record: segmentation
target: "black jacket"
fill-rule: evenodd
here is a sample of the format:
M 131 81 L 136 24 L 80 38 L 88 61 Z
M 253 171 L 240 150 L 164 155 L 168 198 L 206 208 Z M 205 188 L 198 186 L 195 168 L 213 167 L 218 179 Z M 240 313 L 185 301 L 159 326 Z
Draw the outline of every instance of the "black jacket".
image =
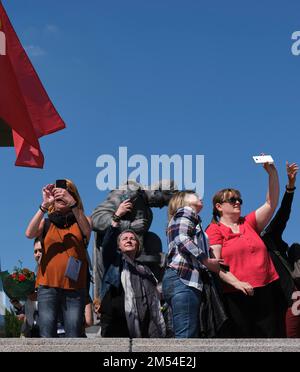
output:
M 283 240 L 282 236 L 290 216 L 294 193 L 289 193 L 285 192 L 281 205 L 275 216 L 270 223 L 264 232 L 262 238 L 269 252 L 276 270 L 280 277 L 279 281 L 283 296 L 284 301 L 285 300 L 288 307 L 292 306 L 293 302 L 291 296 L 295 289 L 295 284 L 287 267 L 288 267 L 292 270 L 291 266 L 288 259 L 288 251 L 289 247 L 287 243 Z M 284 260 L 284 263 L 281 261 Z
M 158 293 L 156 287 L 156 280 L 151 270 L 147 267 L 134 260 L 129 263 L 132 289 L 133 287 L 141 331 L 143 337 L 158 338 L 165 336 L 165 327 L 162 316 L 159 309 L 159 302 Z M 103 262 L 105 271 L 103 281 L 101 296 L 102 303 L 106 305 L 109 298 L 109 292 L 114 288 L 118 289 L 123 288 L 121 280 L 121 273 L 124 263 L 125 257 L 118 248 L 117 243 L 117 237 L 120 232 L 118 228 L 110 226 L 107 230 L 103 242 Z M 115 321 L 112 316 L 111 321 Z

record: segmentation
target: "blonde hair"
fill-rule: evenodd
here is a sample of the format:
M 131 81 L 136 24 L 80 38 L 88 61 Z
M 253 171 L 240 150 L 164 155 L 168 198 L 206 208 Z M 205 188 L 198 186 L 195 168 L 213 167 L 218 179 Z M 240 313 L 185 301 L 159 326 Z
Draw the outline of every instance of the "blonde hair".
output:
M 168 209 L 168 222 L 170 222 L 170 221 L 176 213 L 178 209 L 190 205 L 190 203 L 187 197 L 187 196 L 192 195 L 193 195 L 197 196 L 196 192 L 195 192 L 191 190 L 187 190 L 183 191 L 180 191 L 173 195 L 169 202 Z
M 214 195 L 213 200 L 213 217 L 211 223 L 218 223 L 221 216 L 221 215 L 217 208 L 216 209 L 216 204 L 222 204 L 223 202 L 231 197 L 234 197 L 241 198 L 241 194 L 240 191 L 232 188 L 227 188 L 219 191 Z
M 70 180 L 65 178 L 67 186 L 67 190 L 75 200 L 77 202 L 78 206 L 78 208 L 84 211 L 83 204 L 77 188 L 74 183 Z M 54 206 L 50 206 L 48 212 L 50 214 L 55 212 L 55 208 Z

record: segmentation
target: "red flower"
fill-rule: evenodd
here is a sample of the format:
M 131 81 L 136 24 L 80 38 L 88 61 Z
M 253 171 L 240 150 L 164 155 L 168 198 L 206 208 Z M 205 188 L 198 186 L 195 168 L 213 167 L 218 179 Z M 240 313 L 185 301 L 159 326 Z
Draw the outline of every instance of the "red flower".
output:
M 16 273 L 11 274 L 11 276 L 14 280 L 16 277 Z
M 22 282 L 26 280 L 26 279 L 25 275 L 21 274 L 19 274 L 19 281 Z

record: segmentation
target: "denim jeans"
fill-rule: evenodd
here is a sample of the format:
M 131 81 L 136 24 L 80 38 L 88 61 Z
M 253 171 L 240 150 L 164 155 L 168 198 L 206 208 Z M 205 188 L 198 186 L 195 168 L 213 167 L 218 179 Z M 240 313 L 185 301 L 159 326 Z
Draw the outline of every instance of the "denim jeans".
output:
M 39 286 L 38 291 L 38 317 L 39 321 L 40 337 L 48 338 L 57 337 L 57 322 L 60 311 L 63 317 L 65 333 L 65 337 L 81 337 L 84 319 L 85 297 L 86 291 L 85 289 L 75 290 L 68 290 L 43 286 Z
M 164 275 L 162 283 L 162 287 L 164 299 L 170 306 L 172 310 L 173 320 L 173 325 L 175 338 L 195 338 L 199 337 L 199 314 L 201 299 L 201 292 L 196 288 L 185 285 L 181 280 L 175 270 L 167 268 Z

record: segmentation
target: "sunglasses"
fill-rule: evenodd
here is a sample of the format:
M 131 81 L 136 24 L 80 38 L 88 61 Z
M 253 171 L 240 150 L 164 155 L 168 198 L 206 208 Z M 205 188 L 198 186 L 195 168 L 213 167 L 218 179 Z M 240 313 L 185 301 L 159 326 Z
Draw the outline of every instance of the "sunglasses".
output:
M 237 197 L 231 197 L 231 198 L 224 200 L 223 203 L 227 202 L 231 204 L 236 204 L 236 202 L 239 202 L 240 206 L 241 205 L 243 204 L 243 200 L 241 198 Z
M 41 253 L 42 253 L 42 249 L 36 249 L 35 251 L 34 249 L 34 254 Z

